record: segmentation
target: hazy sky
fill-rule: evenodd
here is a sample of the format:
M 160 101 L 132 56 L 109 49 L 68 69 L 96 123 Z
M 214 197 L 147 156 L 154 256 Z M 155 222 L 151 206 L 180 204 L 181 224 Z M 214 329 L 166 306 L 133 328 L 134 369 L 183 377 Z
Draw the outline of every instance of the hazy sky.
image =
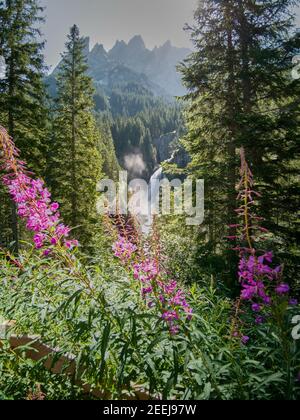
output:
M 190 46 L 188 35 L 183 30 L 184 23 L 193 21 L 193 12 L 198 0 L 40 0 L 46 7 L 46 24 L 42 30 L 47 41 L 46 50 L 46 60 L 48 65 L 56 65 L 60 58 L 60 54 L 63 50 L 67 32 L 75 22 L 80 28 L 82 35 L 90 36 L 92 45 L 97 42 L 104 44 L 106 49 L 111 48 L 117 39 L 127 41 L 137 34 L 142 35 L 147 47 L 152 48 L 156 45 L 160 45 L 169 39 L 175 46 Z M 300 12 L 298 21 L 300 25 Z
M 193 13 L 198 0 L 41 0 L 46 7 L 46 24 L 42 31 L 47 39 L 46 52 L 47 65 L 55 65 L 59 59 L 59 53 L 63 51 L 66 35 L 69 29 L 75 22 L 80 28 L 82 35 L 91 37 L 91 44 L 98 42 L 104 44 L 105 48 L 111 48 L 117 39 L 127 41 L 135 35 L 141 34 L 147 47 L 152 48 L 156 45 L 160 45 L 170 39 L 175 46 L 190 46 L 188 35 L 182 29 L 186 22 L 192 23 Z

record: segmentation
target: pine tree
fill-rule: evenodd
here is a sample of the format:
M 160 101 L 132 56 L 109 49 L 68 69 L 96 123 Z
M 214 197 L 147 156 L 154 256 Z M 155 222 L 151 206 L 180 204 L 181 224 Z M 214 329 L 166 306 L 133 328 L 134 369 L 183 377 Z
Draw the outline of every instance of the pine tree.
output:
M 285 273 L 293 282 L 298 275 L 298 270 L 293 274 L 298 255 L 300 237 L 298 212 L 300 202 L 299 173 L 299 143 L 300 137 L 299 122 L 300 100 L 299 102 L 300 82 L 292 79 L 292 65 L 293 57 L 300 50 L 300 34 L 294 32 L 293 6 L 300 2 L 288 0 L 256 2 L 239 0 L 236 7 L 238 16 L 237 31 L 240 40 L 239 51 L 242 65 L 238 76 L 240 80 L 242 109 L 238 142 L 244 146 L 258 182 L 258 187 L 262 195 L 259 212 L 266 220 L 265 225 L 277 236 L 277 253 L 286 264 Z
M 0 2 L 0 25 L 1 29 L 0 48 L 0 54 L 6 61 L 6 76 L 0 80 L 0 123 L 7 128 L 8 132 L 14 139 L 18 148 L 22 151 L 22 158 L 27 161 L 29 168 L 39 175 L 43 175 L 45 167 L 47 120 L 46 95 L 43 80 L 45 70 L 42 51 L 44 45 L 41 39 L 41 35 L 38 25 L 44 20 L 41 16 L 43 9 L 39 4 L 38 0 L 6 0 Z M 2 231 L 4 234 L 3 243 L 7 237 L 15 242 L 15 250 L 18 250 L 20 230 L 14 205 L 9 203 L 5 196 L 6 192 L 0 186 Z
M 96 207 L 96 185 L 100 178 L 102 164 L 100 154 L 101 147 L 99 134 L 93 112 L 94 106 L 93 98 L 94 92 L 92 81 L 86 74 L 87 68 L 84 52 L 84 43 L 80 36 L 78 27 L 74 25 L 71 30 L 66 44 L 66 48 L 57 78 L 58 94 L 53 126 L 53 138 L 50 156 L 50 183 L 54 197 L 61 204 L 63 219 L 70 225 L 78 228 L 77 235 L 84 246 L 89 245 L 97 222 Z
M 204 231 L 208 245 L 217 254 L 224 247 L 225 225 L 235 224 L 234 209 L 236 205 L 235 182 L 237 178 L 238 161 L 236 152 L 239 147 L 244 146 L 259 184 L 258 187 L 264 195 L 259 211 L 269 222 L 270 229 L 280 237 L 286 251 L 300 239 L 297 230 L 297 209 L 299 205 L 296 182 L 296 167 L 299 160 L 299 82 L 291 79 L 292 58 L 300 48 L 299 35 L 293 34 L 293 19 L 291 11 L 296 2 L 291 0 L 265 1 L 253 0 L 201 0 L 195 15 L 195 26 L 189 28 L 196 49 L 181 66 L 184 82 L 189 91 L 185 98 L 188 104 L 187 118 L 188 134 L 185 139 L 185 144 L 192 157 L 191 174 L 206 179 L 206 223 Z M 290 193 L 293 200 L 288 200 Z M 234 233 L 229 230 L 229 237 Z
M 115 180 L 119 180 L 119 174 L 120 166 L 117 159 L 116 154 L 114 143 L 111 132 L 109 121 L 105 118 L 99 118 L 99 115 L 97 119 L 97 125 L 99 130 L 101 141 L 100 139 L 101 149 L 101 153 L 103 164 L 102 170 L 104 175 L 110 179 Z

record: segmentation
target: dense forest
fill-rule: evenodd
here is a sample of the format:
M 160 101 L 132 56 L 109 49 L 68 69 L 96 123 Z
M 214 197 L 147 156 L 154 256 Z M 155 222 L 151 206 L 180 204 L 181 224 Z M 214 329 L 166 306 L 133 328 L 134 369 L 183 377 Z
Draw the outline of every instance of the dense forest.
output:
M 291 0 L 199 0 L 193 21 L 185 28 L 193 44 L 192 51 L 176 49 L 166 43 L 159 52 L 146 50 L 141 38 L 136 37 L 126 46 L 119 44 L 108 54 L 98 43 L 90 53 L 77 25 L 70 27 L 59 65 L 50 74 L 45 64 L 42 31 L 45 11 L 38 0 L 0 0 L 0 55 L 6 65 L 0 80 L 0 399 L 52 400 L 57 399 L 300 400 L 300 279 L 299 275 L 300 135 L 300 77 L 295 69 L 295 59 L 300 53 L 300 34 L 295 25 L 294 7 L 300 2 Z M 182 213 L 154 215 L 150 229 L 145 234 L 134 212 L 99 215 L 97 204 L 102 195 L 97 187 L 103 179 L 118 181 L 120 170 L 127 170 L 130 179 L 140 178 L 148 182 L 157 170 L 164 181 L 176 179 L 205 183 L 205 212 L 203 224 L 189 226 Z M 182 96 L 174 97 L 148 75 L 140 73 L 154 62 L 157 69 L 166 51 L 178 58 L 188 53 L 176 66 L 182 80 Z M 130 58 L 145 57 L 136 73 Z M 48 353 L 39 355 L 41 343 L 47 346 Z M 171 201 L 175 209 L 176 194 L 171 188 Z M 165 83 L 169 89 L 179 81 Z M 22 337 L 33 337 L 25 343 Z

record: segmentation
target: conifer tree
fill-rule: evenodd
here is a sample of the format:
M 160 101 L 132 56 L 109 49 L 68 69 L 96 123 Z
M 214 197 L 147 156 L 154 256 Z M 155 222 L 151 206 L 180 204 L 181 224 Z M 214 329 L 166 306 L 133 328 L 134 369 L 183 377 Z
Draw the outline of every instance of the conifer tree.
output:
M 102 170 L 104 175 L 110 179 L 115 180 L 119 180 L 119 174 L 120 166 L 116 156 L 114 141 L 112 137 L 109 121 L 106 119 L 98 117 L 97 121 L 97 125 L 99 130 L 101 141 L 100 139 L 101 149 L 101 154 L 103 163 Z
M 47 119 L 46 95 L 43 80 L 45 71 L 42 52 L 44 44 L 41 39 L 41 33 L 38 27 L 43 20 L 41 16 L 43 9 L 39 4 L 39 0 L 0 0 L 0 25 L 1 29 L 0 42 L 0 55 L 4 58 L 6 65 L 5 77 L 0 79 L 0 123 L 6 127 L 9 133 L 14 139 L 18 148 L 22 150 L 22 157 L 27 161 L 29 168 L 41 176 L 45 168 Z M 7 242 L 6 239 L 12 239 L 15 244 L 15 249 L 18 250 L 20 230 L 14 205 L 5 197 L 5 191 L 0 187 L 1 204 L 0 208 L 1 216 L 1 230 L 3 234 L 2 242 Z
M 61 204 L 63 219 L 70 225 L 78 228 L 77 235 L 83 245 L 89 245 L 97 222 L 96 207 L 96 185 L 100 178 L 102 165 L 100 153 L 101 148 L 100 137 L 93 112 L 94 106 L 93 98 L 94 92 L 92 81 L 86 74 L 87 68 L 84 52 L 84 43 L 80 36 L 78 27 L 74 25 L 71 29 L 66 45 L 66 49 L 59 70 L 57 79 L 58 93 L 53 126 L 53 138 L 50 156 L 50 183 L 54 197 Z
M 226 234 L 224 224 L 235 225 L 234 209 L 236 205 L 235 182 L 237 178 L 238 161 L 236 151 L 243 145 L 259 183 L 258 187 L 264 196 L 259 210 L 261 215 L 270 221 L 269 228 L 280 237 L 282 251 L 288 251 L 300 241 L 296 214 L 299 207 L 299 189 L 297 185 L 296 168 L 299 161 L 299 82 L 291 78 L 292 58 L 300 49 L 299 36 L 294 32 L 292 9 L 297 2 L 290 0 L 267 1 L 253 0 L 201 0 L 195 14 L 195 25 L 189 28 L 196 49 L 181 66 L 184 82 L 189 91 L 185 98 L 189 108 L 187 112 L 188 133 L 184 142 L 192 157 L 191 173 L 206 180 L 206 216 L 205 235 L 212 250 L 219 254 Z M 229 228 L 229 236 L 234 234 Z

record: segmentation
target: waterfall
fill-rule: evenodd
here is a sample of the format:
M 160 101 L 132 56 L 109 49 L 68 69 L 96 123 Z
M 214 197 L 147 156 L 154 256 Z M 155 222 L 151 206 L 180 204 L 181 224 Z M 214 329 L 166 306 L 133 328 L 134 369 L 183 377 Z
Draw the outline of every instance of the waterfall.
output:
M 159 167 L 153 174 L 150 179 L 149 183 L 148 196 L 148 201 L 146 207 L 148 210 L 148 214 L 138 215 L 138 219 L 140 223 L 142 231 L 145 235 L 149 234 L 151 227 L 153 223 L 152 204 L 157 200 L 160 193 L 159 182 L 164 178 L 163 169 L 162 167 Z
M 150 178 L 149 198 L 149 206 L 151 206 L 151 199 L 153 203 L 154 201 L 154 200 L 157 196 L 159 193 L 159 182 L 164 178 L 163 169 L 162 167 L 159 167 Z

